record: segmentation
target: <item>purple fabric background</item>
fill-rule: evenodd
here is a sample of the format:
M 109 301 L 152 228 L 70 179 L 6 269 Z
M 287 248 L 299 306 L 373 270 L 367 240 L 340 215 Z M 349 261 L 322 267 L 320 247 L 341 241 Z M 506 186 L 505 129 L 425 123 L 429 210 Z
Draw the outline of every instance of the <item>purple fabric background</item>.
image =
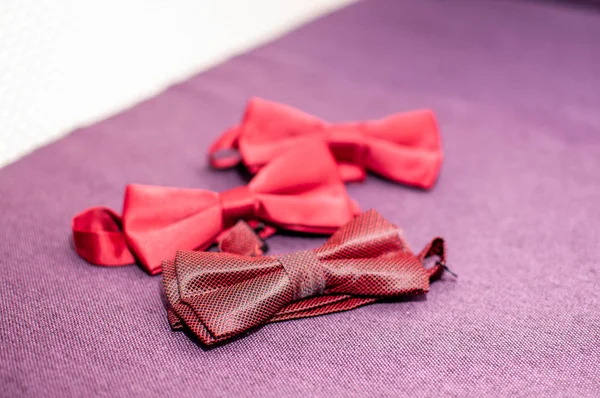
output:
M 237 396 L 241 397 L 338 396 L 591 396 L 600 394 L 600 172 L 600 13 L 553 4 L 491 1 L 372 0 L 353 5 L 259 49 L 233 59 L 108 120 L 79 130 L 0 171 L 1 396 Z M 254 95 L 289 103 L 332 121 L 378 117 L 405 109 L 430 106 L 438 113 L 447 156 L 439 182 L 432 192 L 415 191 L 371 176 L 366 184 L 349 186 L 350 193 L 366 209 L 373 207 L 404 228 L 415 250 L 436 234 L 448 238 L 450 265 L 461 277 L 437 282 L 425 301 L 379 304 L 340 314 L 271 325 L 232 343 L 206 352 L 184 334 L 170 332 L 162 302 L 159 277 L 149 277 L 137 266 L 109 269 L 89 265 L 75 255 L 70 242 L 70 217 L 90 205 L 108 205 L 120 210 L 124 185 L 133 182 L 224 190 L 244 183 L 237 173 L 208 170 L 204 156 L 211 139 L 239 119 L 247 97 Z M 282 236 L 271 239 L 272 251 L 281 252 L 317 246 L 323 239 Z

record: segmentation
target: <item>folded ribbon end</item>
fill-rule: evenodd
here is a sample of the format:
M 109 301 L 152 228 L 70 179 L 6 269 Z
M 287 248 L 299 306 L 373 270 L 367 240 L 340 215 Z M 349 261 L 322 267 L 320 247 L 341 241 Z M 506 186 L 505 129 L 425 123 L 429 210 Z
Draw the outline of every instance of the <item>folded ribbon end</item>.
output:
M 121 217 L 111 209 L 104 207 L 94 207 L 86 210 L 76 215 L 72 221 L 72 226 L 74 245 L 77 252 L 82 258 L 92 264 L 104 266 L 121 266 L 135 263 L 135 259 L 128 247 L 125 236 L 122 231 L 122 226 Z

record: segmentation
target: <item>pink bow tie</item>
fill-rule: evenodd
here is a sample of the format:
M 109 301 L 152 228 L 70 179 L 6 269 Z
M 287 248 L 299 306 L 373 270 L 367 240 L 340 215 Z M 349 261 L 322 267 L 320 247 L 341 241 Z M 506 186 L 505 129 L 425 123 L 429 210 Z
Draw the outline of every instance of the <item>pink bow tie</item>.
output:
M 228 168 L 242 162 L 253 174 L 280 154 L 296 146 L 308 137 L 319 136 L 327 142 L 340 167 L 340 173 L 344 181 L 359 181 L 365 178 L 365 169 L 394 181 L 422 188 L 431 188 L 438 176 L 443 157 L 440 138 L 434 114 L 429 110 L 419 110 L 397 114 L 378 120 L 337 124 L 329 123 L 289 106 L 253 97 L 248 104 L 241 124 L 225 132 L 209 149 L 209 161 L 214 168 Z
M 161 261 L 173 257 L 177 250 L 205 249 L 214 242 L 218 235 L 241 219 L 260 220 L 277 227 L 301 232 L 331 234 L 359 212 L 358 205 L 348 197 L 345 187 L 338 174 L 336 164 L 329 150 L 319 139 L 295 149 L 276 159 L 258 173 L 248 185 L 220 193 L 204 190 L 141 185 L 127 185 L 122 217 L 107 208 L 91 208 L 74 217 L 72 225 L 75 246 L 79 255 L 91 263 L 108 266 L 130 264 L 137 260 L 151 274 L 161 273 Z

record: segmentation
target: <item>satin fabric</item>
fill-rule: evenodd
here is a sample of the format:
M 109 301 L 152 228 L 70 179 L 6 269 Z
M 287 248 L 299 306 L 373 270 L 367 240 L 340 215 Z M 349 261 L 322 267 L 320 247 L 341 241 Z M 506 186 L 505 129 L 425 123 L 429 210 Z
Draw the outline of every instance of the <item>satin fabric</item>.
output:
M 220 342 L 262 324 L 284 320 L 314 316 L 351 309 L 388 297 L 410 296 L 428 293 L 430 280 L 438 279 L 444 271 L 446 257 L 445 244 L 441 238 L 436 238 L 417 255 L 413 254 L 401 236 L 400 229 L 387 221 L 377 212 L 369 210 L 339 229 L 323 246 L 310 252 L 300 252 L 285 256 L 252 257 L 226 253 L 198 252 L 179 252 L 174 259 L 165 262 L 163 281 L 169 305 L 169 320 L 174 327 L 186 326 L 206 345 Z M 431 269 L 424 268 L 424 259 L 431 256 L 438 256 L 439 260 Z
M 435 116 L 431 110 L 417 110 L 393 115 L 378 120 L 332 124 L 289 106 L 258 98 L 249 99 L 241 124 L 228 130 L 211 145 L 208 156 L 210 164 L 215 168 L 221 169 L 232 167 L 241 162 L 254 174 L 280 154 L 301 143 L 308 137 L 318 136 L 326 141 L 338 162 L 343 181 L 363 181 L 368 170 L 392 181 L 426 189 L 431 188 L 437 179 L 443 159 L 441 140 Z
M 177 250 L 202 250 L 214 243 L 222 232 L 233 225 L 240 219 L 261 220 L 269 226 L 260 234 L 264 237 L 274 232 L 273 227 L 309 233 L 330 234 L 360 212 L 357 204 L 349 198 L 344 185 L 338 173 L 335 161 L 325 144 L 318 140 L 312 140 L 279 157 L 257 174 L 248 185 L 220 193 L 205 190 L 131 184 L 126 187 L 122 217 L 113 211 L 103 207 L 90 208 L 75 216 L 72 223 L 74 243 L 78 254 L 92 264 L 111 266 L 130 264 L 137 260 L 147 272 L 153 275 L 160 273 L 162 261 L 173 257 Z

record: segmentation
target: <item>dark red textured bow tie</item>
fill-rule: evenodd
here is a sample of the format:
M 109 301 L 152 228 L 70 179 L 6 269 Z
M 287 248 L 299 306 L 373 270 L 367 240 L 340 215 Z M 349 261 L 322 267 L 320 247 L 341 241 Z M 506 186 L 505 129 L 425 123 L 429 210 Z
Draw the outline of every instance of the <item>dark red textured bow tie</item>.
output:
M 203 343 L 208 345 L 225 340 L 255 327 L 271 322 L 319 315 L 351 309 L 384 298 L 419 295 L 428 292 L 430 280 L 440 278 L 445 266 L 445 246 L 442 238 L 436 238 L 418 255 L 413 254 L 401 236 L 401 230 L 370 209 L 341 228 L 320 248 L 281 256 L 250 257 L 227 253 L 201 252 L 178 252 L 175 259 L 164 263 L 163 282 L 171 313 L 169 319 L 175 327 L 180 322 L 191 330 Z M 431 269 L 424 268 L 424 258 L 438 255 L 439 261 Z
M 379 120 L 338 124 L 331 124 L 289 106 L 253 97 L 248 103 L 241 124 L 225 132 L 209 149 L 209 161 L 214 168 L 229 168 L 242 161 L 253 174 L 281 153 L 297 145 L 307 137 L 318 136 L 326 140 L 340 166 L 340 173 L 344 181 L 362 181 L 365 176 L 365 169 L 394 181 L 423 188 L 432 188 L 440 169 L 443 157 L 440 137 L 434 113 L 428 109 L 396 114 Z
M 258 173 L 248 185 L 220 193 L 204 190 L 141 185 L 127 185 L 122 218 L 111 210 L 103 207 L 88 209 L 74 217 L 72 224 L 75 247 L 79 255 L 91 263 L 108 266 L 130 264 L 137 260 L 152 275 L 160 273 L 162 261 L 173 257 L 177 250 L 205 249 L 214 242 L 218 235 L 241 219 L 261 220 L 273 226 L 300 232 L 331 234 L 359 212 L 358 205 L 350 199 L 339 176 L 336 164 L 325 144 L 316 139 L 279 157 Z

